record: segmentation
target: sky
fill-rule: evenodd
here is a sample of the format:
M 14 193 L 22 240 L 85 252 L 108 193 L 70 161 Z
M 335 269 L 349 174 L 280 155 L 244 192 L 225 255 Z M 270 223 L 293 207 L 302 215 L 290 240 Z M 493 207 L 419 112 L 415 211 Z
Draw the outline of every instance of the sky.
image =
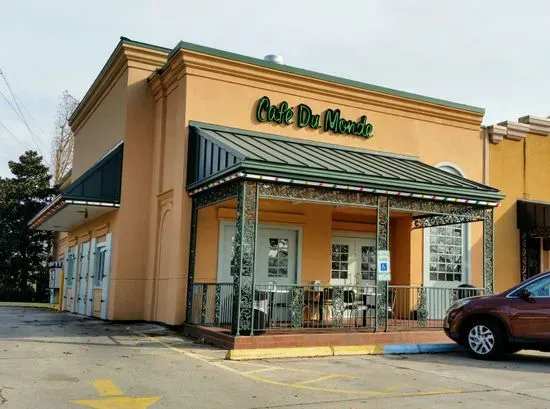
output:
M 488 125 L 526 115 L 550 116 L 550 47 L 548 21 L 550 2 L 546 0 L 463 0 L 459 1 L 425 0 L 272 0 L 268 1 L 250 0 L 48 0 L 2 0 L 0 32 L 0 68 L 15 95 L 32 133 L 0 94 L 0 176 L 9 176 L 8 161 L 15 160 L 27 149 L 39 150 L 49 162 L 56 110 L 61 93 L 66 90 L 78 99 L 82 98 L 122 36 L 171 48 L 181 40 L 261 58 L 267 54 L 282 54 L 286 64 L 368 83 L 486 108 L 484 124 Z M 11 94 L 1 75 L 0 90 L 10 100 Z

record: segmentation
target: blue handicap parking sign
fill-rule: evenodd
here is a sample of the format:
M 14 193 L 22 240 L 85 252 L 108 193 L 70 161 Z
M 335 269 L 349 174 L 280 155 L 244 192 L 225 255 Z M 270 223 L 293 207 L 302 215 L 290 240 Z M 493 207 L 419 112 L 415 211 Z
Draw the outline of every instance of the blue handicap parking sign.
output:
M 384 272 L 388 270 L 388 264 L 384 262 L 383 261 L 380 265 L 380 271 Z

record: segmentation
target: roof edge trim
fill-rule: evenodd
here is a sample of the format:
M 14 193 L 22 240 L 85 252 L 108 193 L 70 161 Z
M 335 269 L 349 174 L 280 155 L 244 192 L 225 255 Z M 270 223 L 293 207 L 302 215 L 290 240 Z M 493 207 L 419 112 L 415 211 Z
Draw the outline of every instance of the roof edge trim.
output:
M 72 124 L 75 119 L 80 113 L 82 111 L 83 107 L 87 105 L 88 101 L 93 93 L 97 88 L 107 72 L 111 67 L 113 63 L 125 44 L 128 45 L 139 47 L 168 54 L 171 50 L 168 48 L 162 47 L 146 43 L 135 41 L 123 36 L 121 36 L 119 41 L 100 71 L 96 77 L 73 113 L 69 118 L 69 124 Z
M 414 93 L 366 83 L 359 81 L 291 66 L 283 65 L 253 57 L 187 42 L 180 41 L 176 46 L 168 55 L 168 61 L 176 55 L 181 50 L 186 50 L 253 65 L 288 73 L 352 87 L 420 102 L 450 108 L 466 111 L 483 115 L 485 112 L 485 108 L 470 105 Z

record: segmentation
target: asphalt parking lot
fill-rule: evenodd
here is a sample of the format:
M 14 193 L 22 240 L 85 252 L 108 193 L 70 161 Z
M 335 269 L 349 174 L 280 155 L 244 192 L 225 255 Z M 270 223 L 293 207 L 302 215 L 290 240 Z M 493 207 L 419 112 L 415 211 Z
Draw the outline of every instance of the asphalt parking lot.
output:
M 0 307 L 0 407 L 17 409 L 42 408 L 152 409 L 249 408 L 470 408 L 550 408 L 550 355 L 539 353 L 520 353 L 498 362 L 487 363 L 473 360 L 463 354 L 343 357 L 307 359 L 236 362 L 224 360 L 225 351 L 198 344 L 161 326 L 150 324 L 114 324 L 53 311 L 28 308 Z

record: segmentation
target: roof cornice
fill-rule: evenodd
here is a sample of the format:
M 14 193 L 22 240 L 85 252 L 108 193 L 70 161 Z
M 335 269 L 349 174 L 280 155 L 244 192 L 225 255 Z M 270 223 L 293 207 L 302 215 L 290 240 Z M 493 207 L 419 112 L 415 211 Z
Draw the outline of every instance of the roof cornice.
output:
M 74 133 L 76 132 L 97 105 L 124 71 L 130 67 L 152 71 L 161 67 L 165 64 L 169 49 L 159 47 L 144 43 L 136 42 L 122 37 L 106 63 L 79 104 L 69 121 Z
M 483 115 L 485 111 L 484 108 L 477 107 L 445 100 L 379 86 L 339 77 L 277 63 L 217 49 L 186 42 L 180 41 L 176 47 L 172 50 L 168 56 L 169 61 L 182 50 L 215 57 L 222 59 L 268 69 L 310 78 L 320 80 L 326 82 L 343 85 L 401 98 L 464 111 L 468 111 Z
M 380 112 L 403 114 L 414 116 L 423 115 L 436 118 L 439 123 L 442 119 L 461 124 L 466 127 L 479 129 L 483 115 L 484 110 L 468 110 L 461 106 L 456 106 L 437 104 L 435 99 L 427 99 L 423 100 L 412 98 L 411 94 L 396 92 L 392 94 L 384 92 L 384 88 L 367 87 L 360 83 L 353 81 L 337 81 L 338 77 L 305 75 L 302 71 L 310 73 L 304 70 L 284 70 L 272 67 L 273 63 L 258 64 L 227 58 L 223 56 L 202 53 L 198 51 L 181 48 L 172 53 L 166 65 L 150 77 L 150 82 L 156 82 L 158 77 L 162 77 L 163 88 L 168 94 L 178 79 L 184 75 L 195 75 L 219 79 L 224 76 L 232 81 L 244 84 L 260 81 L 273 87 L 287 87 L 305 93 L 323 95 L 332 99 L 342 99 L 360 107 L 367 104 L 381 108 Z
M 543 136 L 550 136 L 550 118 L 545 118 L 528 115 L 519 118 L 518 121 L 504 121 L 494 125 L 488 126 L 489 135 L 490 141 L 494 144 L 498 144 L 504 139 L 508 139 L 514 141 L 523 141 L 528 134 Z

